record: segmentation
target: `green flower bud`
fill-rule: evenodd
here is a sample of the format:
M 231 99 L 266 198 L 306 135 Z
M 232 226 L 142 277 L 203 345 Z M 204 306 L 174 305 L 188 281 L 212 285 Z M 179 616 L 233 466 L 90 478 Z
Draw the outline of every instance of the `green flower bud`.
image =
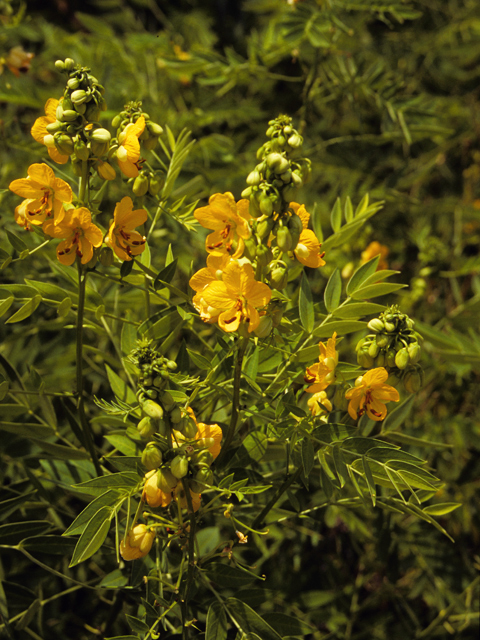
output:
M 205 465 L 209 466 L 213 463 L 214 458 L 210 451 L 207 449 L 195 452 L 192 456 L 192 463 L 195 465 L 200 465 L 204 466 Z
M 416 364 L 420 358 L 421 352 L 421 348 L 417 341 L 413 343 L 409 344 L 407 348 L 411 364 Z
M 106 267 L 108 267 L 112 265 L 114 261 L 114 255 L 112 249 L 109 247 L 104 246 L 101 250 L 99 256 L 99 260 L 102 265 Z
M 80 82 L 78 78 L 74 77 L 72 78 L 70 78 L 67 82 L 67 87 L 72 91 L 74 91 L 79 88 L 80 84 Z
M 89 97 L 85 90 L 80 89 L 76 89 L 78 90 L 73 91 L 70 97 L 74 105 L 80 105 L 86 102 Z
M 161 467 L 157 473 L 157 487 L 162 491 L 167 494 L 171 492 L 176 486 L 178 482 L 177 478 L 172 474 L 169 468 L 165 467 Z
M 270 170 L 274 171 L 284 164 L 283 162 L 285 159 L 281 154 L 277 153 L 269 153 L 266 158 L 267 165 Z M 288 168 L 288 160 L 287 162 L 287 166 L 282 172 Z
M 294 213 L 288 220 L 287 225 L 292 237 L 292 250 L 296 248 L 301 234 L 303 230 L 303 224 L 299 216 Z
M 74 108 L 76 112 L 82 115 L 85 113 L 86 109 L 86 104 L 82 103 L 83 104 L 77 103 L 79 104 L 74 104 Z
M 142 411 L 148 416 L 154 418 L 158 419 L 162 419 L 164 413 L 163 409 L 160 405 L 155 402 L 151 400 L 147 400 L 141 404 Z
M 161 395 L 160 400 L 164 409 L 168 412 L 170 411 L 175 407 L 176 403 L 172 395 L 168 391 L 164 391 Z
M 370 357 L 375 358 L 376 358 L 380 350 L 380 348 L 377 344 L 375 340 L 374 342 L 371 343 L 368 349 L 368 353 Z
M 90 122 L 96 122 L 100 119 L 100 115 L 101 111 L 99 107 L 93 101 L 89 103 L 87 107 L 84 115 L 86 119 Z
M 187 475 L 188 471 L 188 463 L 187 459 L 183 456 L 178 455 L 172 460 L 170 464 L 170 468 L 171 472 L 175 478 L 180 479 Z
M 272 230 L 274 225 L 274 221 L 272 217 L 268 217 L 258 221 L 257 226 L 257 234 L 260 239 L 267 238 Z
M 387 332 L 391 333 L 395 332 L 396 328 L 395 324 L 391 322 L 388 321 L 384 323 L 385 329 Z
M 135 195 L 139 197 L 143 196 L 147 193 L 149 186 L 149 178 L 144 173 L 140 173 L 135 179 L 133 185 L 132 190 Z
M 147 139 L 143 141 L 142 142 L 143 148 L 147 151 L 153 150 L 157 145 L 158 141 L 157 137 L 152 136 Z
M 157 138 L 163 134 L 163 129 L 160 125 L 156 123 L 151 121 L 147 121 L 146 126 L 147 130 L 153 135 L 151 136 L 157 137 Z
M 182 412 L 180 408 L 181 407 L 175 406 L 171 411 L 169 415 L 170 416 L 170 420 L 174 425 L 180 422 L 182 418 Z
M 155 442 L 150 442 L 143 451 L 141 459 L 142 459 L 142 464 L 150 471 L 159 467 L 162 463 L 163 458 L 161 450 L 157 446 Z
M 65 67 L 65 63 L 61 60 L 57 60 L 56 62 L 55 60 L 55 68 L 60 72 L 64 71 Z
M 103 128 L 94 129 L 90 135 L 90 140 L 101 143 L 109 143 L 111 139 L 111 135 L 109 131 Z
M 405 389 L 409 393 L 415 393 L 421 389 L 423 383 L 421 371 L 415 369 L 412 371 L 408 371 L 405 375 L 403 381 Z
M 194 477 L 195 482 L 199 484 L 204 490 L 207 485 L 213 485 L 213 472 L 208 468 L 203 468 L 198 470 Z
M 178 367 L 176 362 L 172 360 L 168 360 L 166 363 L 167 368 L 171 370 L 171 371 L 175 371 Z
M 250 237 L 244 241 L 244 248 L 243 257 L 245 257 L 252 262 L 254 261 L 256 254 L 257 249 L 257 245 L 254 238 Z
M 292 180 L 292 173 L 290 169 L 280 175 L 280 177 L 281 181 L 285 184 L 289 184 Z
M 397 353 L 395 357 L 395 364 L 398 368 L 402 370 L 406 368 L 410 362 L 410 359 L 409 354 L 407 348 L 401 348 Z
M 64 62 L 64 70 L 70 72 L 71 70 L 72 72 L 75 67 L 75 61 L 71 58 L 66 58 Z
M 99 158 L 107 154 L 109 150 L 109 143 L 107 142 L 98 142 L 92 141 L 90 144 L 90 148 L 92 153 L 95 157 Z
M 259 185 L 262 179 L 262 177 L 260 173 L 256 170 L 253 171 L 248 174 L 246 181 L 249 186 L 255 186 Z
M 74 151 L 77 158 L 81 160 L 85 161 L 89 159 L 90 152 L 87 146 L 83 140 L 78 137 L 74 144 Z
M 156 426 L 154 421 L 151 417 L 146 416 L 138 423 L 137 428 L 141 437 L 149 440 L 156 432 Z
M 384 367 L 385 365 L 386 360 L 385 356 L 385 352 L 381 350 L 375 359 L 375 367 Z
M 252 192 L 249 198 L 249 212 L 252 217 L 257 218 L 263 215 L 259 205 L 259 195 L 258 190 Z M 251 187 L 248 188 L 251 189 Z
M 288 272 L 285 266 L 277 266 L 270 272 L 269 279 L 271 287 L 277 290 L 283 290 L 286 286 L 288 282 Z
M 197 432 L 197 428 L 196 424 L 194 420 L 188 416 L 184 416 L 179 423 L 175 425 L 175 429 L 181 432 L 187 440 L 194 439 Z
M 64 131 L 65 125 L 57 120 L 45 126 L 48 133 L 52 135 L 58 132 Z
M 82 163 L 80 160 L 76 160 L 76 161 L 72 159 L 72 168 L 74 175 L 79 176 L 79 177 L 83 175 L 82 172 Z
M 154 175 L 149 177 L 149 185 L 148 190 L 150 194 L 150 195 L 155 196 L 158 194 L 163 187 L 165 181 L 164 181 L 163 177 L 159 177 L 159 176 Z
M 400 382 L 401 381 L 399 377 L 393 373 L 390 373 L 387 379 L 386 384 L 390 385 L 394 387 L 398 386 L 398 385 Z
M 361 338 L 358 342 L 355 348 L 355 351 L 358 353 L 362 348 L 366 342 L 366 340 L 365 338 Z
M 265 338 L 272 332 L 273 322 L 270 316 L 265 315 L 260 318 L 259 324 L 254 331 L 255 335 L 260 338 Z
M 396 366 L 395 364 L 396 352 L 394 349 L 388 349 L 386 355 L 386 361 L 388 368 L 392 368 Z
M 158 397 L 158 392 L 154 389 L 149 389 L 145 391 L 145 395 L 149 398 L 153 400 L 156 400 Z
M 380 348 L 384 348 L 387 347 L 390 343 L 391 338 L 390 338 L 385 334 L 378 334 L 376 337 L 376 342 Z
M 63 110 L 62 114 L 60 118 L 57 118 L 62 122 L 68 122 L 70 123 L 76 121 L 79 116 L 79 112 L 78 114 L 77 111 L 73 110 Z
M 370 320 L 367 325 L 368 329 L 376 333 L 378 333 L 384 330 L 384 325 L 383 321 L 378 318 L 373 318 L 375 319 Z
M 250 198 L 252 191 L 251 187 L 246 187 L 241 193 L 241 198 Z
M 294 148 L 292 149 L 297 149 L 302 146 L 303 142 L 303 138 L 297 133 L 293 133 L 288 139 L 287 141 L 290 147 Z
M 299 173 L 298 170 L 292 172 L 292 179 L 293 185 L 297 188 L 299 188 L 303 186 L 303 179 Z
M 54 137 L 55 146 L 60 153 L 64 155 L 71 155 L 74 151 L 74 145 L 71 137 L 64 133 L 56 133 Z
M 277 245 L 281 250 L 283 252 L 287 252 L 292 250 L 293 246 L 293 241 L 291 233 L 288 227 L 282 226 L 278 230 L 276 236 Z
M 263 192 L 259 200 L 259 207 L 261 214 L 268 217 L 272 215 L 273 211 L 273 203 L 270 197 Z
M 116 129 L 119 128 L 122 121 L 122 116 L 118 114 L 113 118 L 111 125 L 112 123 L 112 127 Z
M 272 250 L 268 247 L 264 245 L 259 245 L 256 249 L 256 259 L 258 264 L 263 267 L 267 266 L 272 259 Z
M 368 352 L 363 351 L 359 351 L 357 354 L 357 361 L 360 366 L 366 369 L 370 369 L 373 368 L 374 364 L 374 360 L 368 353 Z

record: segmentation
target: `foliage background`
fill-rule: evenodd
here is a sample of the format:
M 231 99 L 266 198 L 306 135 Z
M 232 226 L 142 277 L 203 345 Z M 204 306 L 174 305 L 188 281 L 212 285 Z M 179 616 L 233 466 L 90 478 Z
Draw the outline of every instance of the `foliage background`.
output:
M 29 72 L 16 79 L 6 68 L 0 78 L 1 124 L 1 183 L 4 188 L 42 154 L 28 131 L 49 97 L 61 95 L 63 84 L 52 63 L 68 55 L 88 66 L 107 88 L 107 122 L 132 97 L 140 99 L 154 121 L 168 124 L 176 136 L 186 126 L 196 140 L 177 185 L 176 197 L 192 203 L 216 192 L 232 191 L 238 199 L 270 118 L 288 112 L 301 127 L 314 171 L 302 198 L 309 209 L 317 208 L 326 231 L 329 213 L 338 196 L 358 202 L 366 192 L 387 204 L 335 259 L 348 273 L 372 239 L 388 246 L 390 268 L 401 270 L 401 281 L 408 285 L 398 300 L 402 310 L 412 314 L 426 339 L 423 363 L 426 381 L 402 433 L 410 438 L 411 452 L 422 456 L 446 483 L 441 500 L 465 504 L 441 522 L 455 540 L 455 544 L 426 524 L 365 507 L 352 511 L 333 504 L 306 523 L 298 520 L 273 529 L 271 541 L 252 558 L 265 574 L 270 597 L 262 605 L 258 591 L 250 590 L 248 602 L 266 612 L 288 612 L 318 628 L 311 638 L 477 637 L 479 595 L 465 590 L 478 573 L 479 514 L 478 501 L 479 472 L 480 314 L 480 141 L 479 137 L 480 11 L 476 0 L 360 1 L 299 2 L 294 9 L 282 0 L 140 2 L 67 2 L 1 3 L 5 14 L 12 10 L 0 33 L 1 54 L 19 44 L 36 54 Z M 94 562 L 67 569 L 73 543 L 67 538 L 54 549 L 37 545 L 32 553 L 44 566 L 32 562 L 27 550 L 2 553 L 0 604 L 5 638 L 107 637 L 131 632 L 122 612 L 135 615 L 139 589 L 86 589 L 60 576 L 67 574 L 82 584 L 115 571 L 113 554 L 102 568 Z M 82 509 L 82 499 L 67 486 L 85 478 L 86 460 L 62 462 L 12 429 L 2 431 L 2 522 L 47 521 L 59 535 Z M 7 378 L 12 365 L 27 388 L 70 392 L 74 386 L 74 345 L 67 332 L 73 326 L 42 304 L 26 322 L 2 325 L 0 355 Z M 169 243 L 178 259 L 178 286 L 185 289 L 193 266 L 203 261 L 203 233 L 191 234 L 166 214 L 155 239 L 159 252 L 151 258 L 157 268 L 163 267 Z M 119 367 L 118 357 L 106 331 L 91 334 L 89 390 L 98 397 L 111 398 L 103 363 Z M 21 424 L 28 408 L 47 422 L 58 414 L 60 431 L 68 424 L 68 402 L 50 396 L 30 396 L 27 409 L 6 408 L 2 419 Z M 2 286 L 55 277 L 55 267 L 37 255 L 7 265 L 2 272 Z M 5 231 L 16 231 L 12 213 L 17 201 L 7 190 L 2 195 L 1 262 L 13 252 Z M 137 302 L 131 293 L 113 300 L 114 291 L 106 291 L 120 316 Z M 310 279 L 314 294 L 324 288 L 329 267 Z M 22 496 L 15 516 L 3 501 Z M 16 543 L 20 539 L 3 537 L 0 524 L 0 544 Z M 118 195 L 113 188 L 106 200 L 114 204 Z M 438 446 L 422 447 L 421 439 L 437 442 Z M 115 336 L 120 328 L 112 321 L 109 329 Z M 103 419 L 97 418 L 99 443 Z M 30 535 L 47 531 L 39 525 Z

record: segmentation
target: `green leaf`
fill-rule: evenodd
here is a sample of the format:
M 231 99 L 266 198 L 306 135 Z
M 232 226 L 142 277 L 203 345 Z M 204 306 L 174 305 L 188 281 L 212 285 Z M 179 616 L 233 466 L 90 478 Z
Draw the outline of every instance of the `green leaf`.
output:
M 333 442 L 345 440 L 345 439 L 350 437 L 357 431 L 357 427 L 349 425 L 339 424 L 332 423 L 332 424 L 325 423 L 314 430 L 312 434 L 316 439 L 324 443 L 328 444 Z
M 3 401 L 7 394 L 9 389 L 9 384 L 8 380 L 4 380 L 4 381 L 0 383 L 0 402 Z
M 42 296 L 38 294 L 28 301 L 15 313 L 7 320 L 6 320 L 5 324 L 14 323 L 22 321 L 32 315 L 39 305 L 42 300 Z
M 377 315 L 385 310 L 385 306 L 374 303 L 366 302 L 360 302 L 356 303 L 349 303 L 344 306 L 343 305 L 339 307 L 334 311 L 333 315 L 340 318 L 354 318 L 361 317 L 373 314 Z
M 9 309 L 15 299 L 14 296 L 10 296 L 4 300 L 0 303 L 0 317 L 4 315 Z
M 295 617 L 279 612 L 268 612 L 263 615 L 264 620 L 274 628 L 282 637 L 287 636 L 303 636 L 309 634 L 313 634 L 316 630 L 315 628 L 304 622 L 297 617 Z
M 134 264 L 134 260 L 130 260 L 128 261 L 124 261 L 121 266 L 120 269 L 120 276 L 122 279 L 127 277 L 128 276 L 129 276 L 133 269 Z
M 8 240 L 13 248 L 19 252 L 19 253 L 29 249 L 28 248 L 24 241 L 15 234 L 7 229 L 5 229 L 7 236 Z
M 346 291 L 348 296 L 352 296 L 353 293 L 359 289 L 368 278 L 370 276 L 375 272 L 378 265 L 380 259 L 380 255 L 378 255 L 373 258 L 359 267 L 354 273 L 347 284 Z
M 108 533 L 110 526 L 110 522 L 115 512 L 111 507 L 105 506 L 98 510 L 88 523 L 78 541 L 74 551 L 72 559 L 69 566 L 73 567 L 94 555 L 102 545 Z
M 230 613 L 244 633 L 255 633 L 263 640 L 281 640 L 281 637 L 265 620 L 246 604 L 235 598 L 227 598 L 226 605 Z
M 165 182 L 161 196 L 162 200 L 165 200 L 172 193 L 175 183 L 184 163 L 193 147 L 195 140 L 190 140 L 191 133 L 185 129 L 182 130 L 175 141 L 168 125 L 165 126 L 173 153 L 171 157 Z
M 338 196 L 335 204 L 331 212 L 330 218 L 331 226 L 334 232 L 338 232 L 340 230 L 342 222 L 342 218 L 341 201 Z
M 62 299 L 57 309 L 57 313 L 59 317 L 63 318 L 63 317 L 67 316 L 72 306 L 72 299 L 69 297 Z
M 227 619 L 224 607 L 220 602 L 214 601 L 210 606 L 207 615 L 205 640 L 227 640 Z
M 27 521 L 15 523 L 11 523 L 0 525 L 0 544 L 9 545 L 15 545 L 26 538 L 29 537 L 42 534 L 49 530 L 53 526 L 50 522 L 42 520 L 36 520 L 34 521 Z
M 354 217 L 360 217 L 367 211 L 369 203 L 369 194 L 367 193 L 362 199 L 355 210 Z
M 393 431 L 403 424 L 410 414 L 415 400 L 415 395 L 410 395 L 404 402 L 397 406 L 391 411 L 389 411 L 382 425 L 382 432 Z
M 46 282 L 25 279 L 25 283 L 35 289 L 43 297 L 60 302 L 65 299 L 67 293 L 76 303 L 78 299 L 78 293 L 68 291 L 66 287 L 62 287 Z
M 268 439 L 266 435 L 260 432 L 256 431 L 247 435 L 243 441 L 241 446 L 237 451 L 231 462 L 231 466 L 241 466 L 242 464 L 246 464 L 251 461 L 255 461 L 257 462 L 261 460 L 266 452 Z M 229 488 L 233 489 L 233 485 Z
M 0 424 L 0 431 L 5 431 L 20 437 L 24 437 L 31 438 L 36 435 L 39 438 L 45 438 L 53 435 L 54 431 L 51 427 L 42 425 L 35 423 L 21 423 L 1 421 Z
M 74 485 L 77 490 L 84 492 L 89 493 L 93 490 L 94 494 L 101 490 L 105 491 L 108 489 L 125 489 L 129 490 L 135 488 L 142 480 L 136 473 L 128 472 L 120 472 L 112 474 L 106 475 L 91 479 Z
M 122 327 L 121 334 L 121 349 L 123 353 L 127 355 L 135 348 L 137 339 L 137 328 L 129 322 L 125 322 Z
M 442 516 L 447 514 L 464 505 L 460 503 L 455 503 L 451 502 L 449 503 L 440 503 L 428 506 L 423 508 L 423 512 L 433 516 Z
M 354 214 L 351 200 L 349 196 L 347 196 L 344 208 L 344 212 L 345 220 L 348 223 L 352 221 L 354 217 Z M 368 200 L 368 195 L 367 198 Z
M 311 333 L 314 326 L 314 311 L 312 294 L 309 282 L 304 271 L 301 278 L 299 296 L 299 313 L 301 322 L 303 327 L 307 333 Z
M 212 365 L 212 361 L 206 358 L 200 354 L 193 351 L 187 348 L 187 352 L 192 361 L 198 368 L 203 370 L 207 370 L 211 369 Z
M 251 583 L 256 579 L 256 576 L 250 573 L 223 563 L 214 562 L 208 564 L 206 567 L 206 573 L 210 580 L 222 587 L 229 588 L 237 588 L 245 586 Z
M 175 274 L 178 260 L 175 259 L 169 263 L 161 270 L 160 270 L 155 279 L 153 286 L 155 291 L 165 286 L 165 283 L 171 283 L 172 280 Z
M 313 445 L 311 441 L 307 438 L 303 438 L 302 442 L 301 453 L 302 463 L 304 474 L 307 480 L 314 466 L 315 460 L 315 454 Z
M 31 437 L 30 441 L 38 446 L 50 456 L 63 460 L 86 460 L 90 459 L 90 455 L 86 451 L 72 447 L 68 447 L 63 445 L 47 442 L 38 438 Z
M 2 520 L 6 518 L 17 510 L 21 505 L 30 500 L 32 500 L 34 495 L 35 495 L 36 491 L 31 491 L 31 492 L 8 499 L 0 502 L 0 519 Z
M 349 474 L 348 473 L 347 467 L 340 448 L 338 444 L 332 447 L 332 455 L 334 462 L 337 476 L 340 482 L 340 488 L 342 488 L 346 483 Z
M 258 370 L 260 347 L 254 347 L 253 352 L 248 359 L 243 369 L 244 374 L 253 380 L 255 380 L 257 376 Z
M 375 483 L 368 461 L 365 456 L 362 456 L 362 463 L 363 471 L 365 478 L 370 493 L 371 501 L 372 499 L 372 504 L 375 508 L 376 500 L 376 490 Z
M 62 535 L 67 536 L 81 534 L 90 520 L 99 510 L 101 508 L 105 506 L 112 506 L 119 501 L 119 492 L 115 490 L 110 489 L 100 495 L 87 505 L 87 506 L 77 517 L 74 521 Z
M 137 400 L 135 394 L 125 381 L 120 378 L 108 365 L 105 365 L 106 370 L 109 382 L 113 392 L 118 399 L 133 405 L 137 404 Z
M 23 540 L 19 545 L 21 547 L 31 552 L 38 552 L 53 555 L 67 555 L 71 554 L 75 546 L 75 541 L 58 535 L 45 535 L 41 536 L 29 537 Z
M 324 324 L 315 329 L 312 333 L 313 336 L 321 338 L 331 337 L 335 331 L 339 336 L 354 332 L 360 331 L 365 329 L 367 323 L 363 321 L 349 320 L 335 320 Z
M 335 268 L 328 281 L 324 293 L 324 299 L 325 305 L 327 309 L 330 313 L 334 312 L 338 306 L 340 302 L 342 289 L 342 282 L 340 272 L 338 268 Z
M 351 297 L 355 299 L 365 299 L 377 297 L 389 294 L 407 286 L 408 285 L 397 283 L 380 283 L 371 285 L 357 289 L 352 295 Z
M 323 232 L 321 224 L 321 216 L 319 212 L 315 209 L 311 215 L 311 220 L 314 233 L 320 243 L 324 242 L 323 241 Z
M 126 619 L 128 623 L 132 630 L 138 633 L 143 634 L 147 633 L 149 631 L 149 627 L 146 623 L 139 619 L 133 616 L 126 614 Z
M 108 589 L 116 589 L 124 587 L 128 584 L 128 577 L 122 573 L 121 569 L 115 569 L 106 575 L 101 581 L 98 587 Z

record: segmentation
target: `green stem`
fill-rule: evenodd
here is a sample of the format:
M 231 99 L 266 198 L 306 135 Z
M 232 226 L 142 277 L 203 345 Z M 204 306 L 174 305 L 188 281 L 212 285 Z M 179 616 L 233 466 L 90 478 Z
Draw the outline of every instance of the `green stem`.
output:
M 85 303 L 87 272 L 84 272 L 80 262 L 77 262 L 78 266 L 78 281 L 79 295 L 77 313 L 76 352 L 76 377 L 77 387 L 76 391 L 77 397 L 77 407 L 81 425 L 85 440 L 85 444 L 98 475 L 103 475 L 94 444 L 91 429 L 86 416 L 83 393 L 84 389 L 83 368 L 83 322 Z
M 229 448 L 234 436 L 236 430 L 240 412 L 239 405 L 240 398 L 241 376 L 243 360 L 249 339 L 249 336 L 240 336 L 239 339 L 234 372 L 234 383 L 232 403 L 232 410 L 230 424 L 226 435 L 222 445 L 221 451 L 216 461 L 217 466 L 221 462 Z
M 88 181 L 88 161 L 82 161 L 82 165 L 81 170 L 82 171 L 79 183 L 79 190 L 78 199 L 81 206 L 87 204 L 85 198 L 87 189 Z
M 255 529 L 260 528 L 263 524 L 264 520 L 266 516 L 280 498 L 288 489 L 300 476 L 302 472 L 302 467 L 299 467 L 295 472 L 285 480 L 271 499 L 253 521 L 251 527 Z

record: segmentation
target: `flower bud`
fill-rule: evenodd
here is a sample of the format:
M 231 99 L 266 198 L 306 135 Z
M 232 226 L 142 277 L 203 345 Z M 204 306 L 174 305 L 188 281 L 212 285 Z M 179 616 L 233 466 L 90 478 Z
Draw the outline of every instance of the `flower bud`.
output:
M 369 354 L 367 350 L 367 352 L 363 351 L 359 351 L 357 354 L 357 363 L 362 367 L 366 369 L 368 369 L 373 368 L 374 364 L 374 360 Z
M 274 221 L 272 217 L 267 217 L 257 222 L 257 234 L 260 239 L 263 239 L 268 237 L 273 229 Z
M 417 341 L 413 343 L 409 344 L 407 348 L 408 350 L 409 357 L 412 364 L 416 364 L 420 358 L 421 352 L 421 348 Z
M 71 58 L 66 58 L 64 62 L 64 70 L 70 72 L 71 70 L 72 72 L 75 67 L 75 61 Z
M 162 463 L 163 456 L 161 451 L 154 442 L 150 442 L 146 447 L 143 452 L 141 457 L 143 465 L 150 471 L 158 468 Z
M 57 120 L 53 122 L 46 125 L 46 129 L 49 134 L 53 135 L 58 132 L 63 131 L 65 126 L 63 123 Z
M 59 152 L 63 155 L 71 155 L 74 151 L 74 145 L 71 137 L 64 133 L 56 133 L 54 137 L 55 146 Z
M 85 90 L 78 89 L 74 91 L 73 91 L 70 97 L 74 105 L 80 105 L 86 102 L 89 97 Z
M 160 405 L 155 402 L 151 400 L 145 400 L 141 405 L 142 411 L 148 416 L 157 419 L 163 419 L 163 409 Z
M 91 101 L 88 105 L 87 107 L 84 115 L 86 119 L 90 122 L 97 122 L 100 118 L 101 109 L 99 108 L 95 102 Z
M 367 325 L 368 329 L 376 333 L 378 333 L 384 330 L 384 325 L 383 321 L 378 318 L 373 318 L 375 319 L 370 320 Z
M 421 372 L 417 370 L 413 370 L 406 373 L 403 379 L 404 386 L 407 392 L 411 393 L 415 393 L 421 389 L 422 385 L 422 377 Z
M 294 149 L 296 149 L 302 146 L 303 142 L 303 138 L 297 133 L 293 133 L 288 139 L 287 141 L 290 146 Z
M 86 144 L 81 138 L 77 138 L 74 144 L 74 152 L 77 158 L 81 160 L 85 161 L 89 159 L 90 152 Z
M 391 338 L 389 337 L 385 334 L 378 334 L 376 337 L 376 341 L 377 345 L 381 348 L 385 348 L 386 347 L 390 344 Z
M 149 186 L 149 179 L 145 173 L 140 173 L 135 179 L 133 185 L 132 190 L 135 195 L 139 197 L 143 196 L 147 193 Z
M 111 139 L 111 135 L 109 131 L 103 128 L 99 128 L 94 130 L 93 130 L 90 136 L 91 141 L 93 141 L 101 143 L 109 143 Z
M 78 113 L 82 115 L 85 113 L 86 109 L 86 104 L 82 103 L 74 103 L 74 110 Z
M 293 239 L 290 231 L 287 227 L 281 226 L 278 230 L 276 236 L 277 245 L 281 250 L 282 252 L 286 252 L 291 251 L 294 247 L 293 243 Z
M 380 348 L 377 344 L 375 340 L 374 342 L 371 343 L 368 349 L 368 353 L 370 357 L 375 358 L 376 358 L 380 350 Z
M 206 485 L 212 485 L 213 481 L 213 472 L 208 467 L 204 467 L 197 471 L 194 477 L 195 482 L 200 486 L 202 490 L 207 488 Z
M 164 180 L 163 177 L 159 177 L 154 175 L 149 177 L 149 182 L 148 191 L 150 195 L 155 196 L 159 193 L 162 188 L 164 184 Z
M 259 207 L 262 215 L 264 215 L 268 217 L 272 215 L 273 211 L 273 203 L 270 197 L 264 193 L 262 193 L 259 200 Z
M 272 287 L 277 290 L 281 290 L 285 288 L 288 282 L 288 272 L 285 266 L 276 266 L 272 271 L 269 276 L 269 280 Z
M 247 177 L 246 179 L 247 185 L 251 186 L 255 186 L 259 185 L 262 180 L 262 176 L 257 170 L 253 170 L 255 171 L 250 172 Z
M 72 91 L 74 91 L 79 88 L 80 84 L 80 82 L 78 78 L 74 77 L 72 78 L 70 78 L 67 82 L 67 87 Z
M 388 321 L 384 323 L 385 329 L 388 333 L 392 333 L 395 332 L 396 328 L 395 324 L 391 322 Z
M 174 458 L 170 464 L 170 468 L 171 472 L 175 478 L 180 479 L 187 475 L 188 471 L 188 463 L 187 459 L 183 456 L 178 455 Z
M 214 456 L 212 454 L 207 448 L 203 450 L 197 451 L 192 455 L 192 461 L 194 465 L 205 465 L 210 466 L 214 460 Z
M 375 359 L 375 367 L 384 367 L 386 362 L 385 352 L 381 349 Z
M 389 368 L 393 368 L 395 365 L 396 351 L 393 349 L 388 349 L 386 355 L 386 363 Z
M 146 415 L 138 424 L 137 427 L 138 431 L 142 438 L 149 439 L 155 434 L 157 430 L 154 420 Z
M 171 491 L 176 487 L 178 480 L 167 467 L 161 467 L 157 472 L 157 487 L 163 492 L 167 494 L 172 492 Z
M 169 414 L 170 420 L 173 424 L 176 424 L 180 422 L 182 418 L 182 412 L 179 406 L 175 406 Z
M 164 409 L 168 412 L 170 411 L 175 407 L 176 403 L 172 396 L 170 392 L 166 391 L 163 391 L 160 397 L 160 400 Z
M 249 198 L 252 193 L 252 191 L 251 187 L 246 187 L 241 193 L 241 198 Z
M 60 72 L 64 71 L 65 67 L 65 63 L 61 60 L 56 60 L 55 63 L 55 68 Z
M 273 322 L 270 316 L 265 315 L 260 318 L 259 324 L 254 331 L 255 335 L 260 338 L 265 338 L 272 332 Z
M 107 162 L 101 161 L 103 160 L 98 160 L 96 167 L 96 169 L 101 178 L 105 180 L 114 180 L 116 176 L 115 169 Z
M 410 360 L 409 354 L 407 348 L 401 348 L 397 353 L 395 357 L 395 364 L 398 368 L 402 370 L 406 368 L 409 364 Z
M 155 530 L 149 528 L 145 525 L 141 524 L 136 526 L 128 532 L 125 541 L 120 542 L 120 554 L 125 561 L 129 561 L 145 557 L 151 549 L 155 538 Z
M 107 154 L 109 150 L 109 143 L 107 142 L 101 143 L 103 142 L 98 142 L 92 141 L 90 144 L 91 151 L 94 156 L 99 158 Z

